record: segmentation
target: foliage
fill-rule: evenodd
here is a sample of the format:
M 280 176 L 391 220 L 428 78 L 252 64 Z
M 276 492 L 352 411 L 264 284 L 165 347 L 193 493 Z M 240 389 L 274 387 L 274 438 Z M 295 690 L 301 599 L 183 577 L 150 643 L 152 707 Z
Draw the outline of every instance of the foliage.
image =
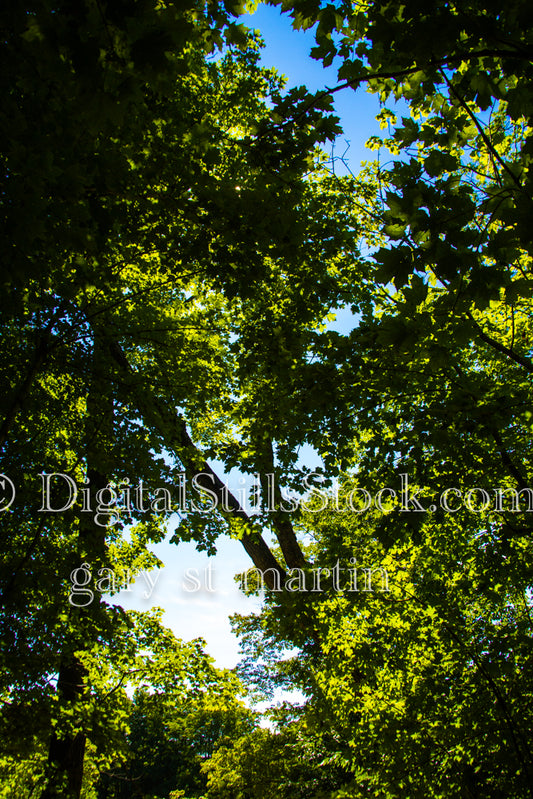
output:
M 279 92 L 279 79 L 258 67 L 258 41 L 235 26 L 217 5 L 126 4 L 120 15 L 111 3 L 78 5 L 36 3 L 25 9 L 8 3 L 1 12 L 6 23 L 4 88 L 7 99 L 0 119 L 6 142 L 2 207 L 9 236 L 2 310 L 3 338 L 2 469 L 16 483 L 16 498 L 3 514 L 4 533 L 10 544 L 2 559 L 2 670 L 3 726 L 12 731 L 6 757 L 29 749 L 28 732 L 50 745 L 43 797 L 80 793 L 85 747 L 104 763 L 125 731 L 124 694 L 112 688 L 143 654 L 144 636 L 127 615 L 98 598 L 86 606 L 70 602 L 72 573 L 84 563 L 96 576 L 109 567 L 119 574 L 153 567 L 157 563 L 148 546 L 166 534 L 162 508 L 113 502 L 113 495 L 131 481 L 169 489 L 201 470 L 204 457 L 187 434 L 215 449 L 224 444 L 212 431 L 233 414 L 235 339 L 252 335 L 243 306 L 246 299 L 260 321 L 264 285 L 288 286 L 304 262 L 305 273 L 286 306 L 303 307 L 302 288 L 314 272 L 302 253 L 302 244 L 314 235 L 322 276 L 315 306 L 306 312 L 305 324 L 311 328 L 332 302 L 329 262 L 343 244 L 317 240 L 330 204 L 344 202 L 331 191 L 319 199 L 319 186 L 305 181 L 324 133 L 296 127 L 280 148 L 253 145 L 252 134 L 268 115 L 266 98 Z M 54 512 L 39 504 L 44 473 L 64 475 L 86 491 L 85 506 Z M 210 551 L 221 524 L 199 509 L 185 519 L 176 539 L 192 537 Z M 50 506 L 57 510 L 65 504 L 66 477 L 53 478 Z M 248 533 L 247 548 L 269 552 L 262 539 Z M 187 663 L 170 659 L 165 668 L 186 676 Z M 224 35 L 229 50 L 218 59 L 209 57 Z M 317 220 L 307 217 L 311 204 L 320 212 Z
M 304 88 L 283 90 L 283 80 L 259 66 L 259 40 L 232 19 L 241 9 L 228 3 L 33 2 L 2 6 L 2 188 L 3 242 L 1 469 L 16 482 L 17 498 L 1 517 L 7 541 L 0 567 L 2 595 L 1 725 L 6 732 L 1 766 L 14 791 L 39 790 L 42 798 L 81 794 L 84 750 L 90 770 L 105 770 L 121 750 L 143 780 L 153 756 L 168 764 L 161 791 L 201 791 L 200 760 L 213 754 L 205 768 L 212 796 L 281 793 L 315 795 L 528 796 L 531 782 L 530 661 L 531 520 L 523 504 L 512 505 L 512 492 L 526 487 L 532 473 L 531 203 L 531 10 L 518 0 L 506 5 L 336 3 L 302 0 L 281 4 L 300 28 L 316 27 L 314 57 L 339 64 L 339 85 L 312 95 Z M 149 545 L 165 536 L 166 504 L 96 502 L 131 479 L 170 489 L 200 476 L 220 506 L 188 508 L 172 540 L 192 540 L 211 553 L 222 529 L 239 538 L 254 564 L 285 590 L 270 594 L 261 617 L 238 623 L 249 646 L 248 681 L 264 686 L 297 685 L 309 701 L 280 731 L 241 730 L 242 710 L 188 705 L 183 715 L 168 702 L 183 701 L 192 685 L 220 684 L 196 644 L 178 644 L 152 617 L 132 616 L 100 599 L 84 607 L 71 604 L 69 576 L 80 564 L 136 573 L 157 564 Z M 209 466 L 207 458 L 261 477 L 264 500 L 267 474 L 303 497 L 299 448 L 307 443 L 321 455 L 326 485 L 343 472 L 343 490 L 406 489 L 405 506 L 390 494 L 383 513 L 339 512 L 317 508 L 248 514 Z M 363 86 L 380 95 L 385 140 L 372 140 L 380 159 L 356 176 L 328 174 L 319 146 L 339 133 L 333 95 Z M 394 575 L 390 592 L 289 591 L 291 569 L 332 568 L 362 551 Z M 61 473 L 88 487 L 93 508 L 43 514 L 39 502 L 42 472 Z M 337 333 L 328 324 L 339 307 L 353 310 L 353 329 Z M 136 677 L 145 686 L 132 707 L 124 684 Z M 61 480 L 50 497 L 56 508 L 65 498 Z M 176 775 L 176 751 L 187 765 L 183 776 Z M 270 547 L 261 535 L 269 527 L 278 543 Z M 312 763 L 310 777 L 302 775 L 302 758 Z M 270 784 L 260 778 L 267 767 L 274 775 Z
M 128 715 L 128 731 L 123 762 L 111 764 L 111 768 L 103 772 L 97 787 L 97 794 L 108 798 L 156 796 L 166 798 L 173 791 L 189 797 L 204 795 L 205 779 L 201 773 L 202 765 L 226 740 L 236 738 L 254 727 L 253 713 L 235 698 L 241 687 L 229 675 L 219 674 L 213 684 L 199 693 L 191 690 L 186 697 L 178 698 L 173 690 L 162 692 L 137 691 L 132 700 Z
M 247 799 L 253 797 L 264 799 L 277 796 L 286 797 L 329 797 L 332 790 L 341 785 L 346 777 L 346 772 L 327 759 L 330 753 L 321 738 L 313 735 L 303 725 L 289 724 L 276 734 L 262 727 L 219 748 L 203 768 L 208 775 L 207 799 Z
M 62 695 L 56 688 L 57 676 L 50 675 L 46 691 L 34 689 L 36 699 L 31 707 L 27 708 L 27 695 L 14 685 L 3 702 L 2 735 L 6 752 L 4 763 L 7 797 L 23 796 L 23 790 L 43 790 L 52 777 L 45 747 L 47 726 L 52 726 L 73 737 L 82 730 L 89 740 L 87 765 L 94 783 L 101 772 L 126 759 L 128 752 L 126 737 L 131 725 L 131 693 L 136 687 L 138 691 L 156 690 L 165 695 L 168 704 L 184 703 L 192 696 L 208 695 L 214 691 L 228 691 L 228 680 L 212 666 L 212 661 L 203 650 L 203 641 L 199 639 L 186 643 L 175 640 L 171 631 L 162 626 L 160 620 L 161 612 L 141 614 L 131 611 L 126 615 L 121 608 L 116 608 L 115 618 L 109 613 L 109 624 L 113 623 L 113 637 L 111 641 L 100 641 L 74 654 L 83 666 L 84 685 L 80 701 L 75 703 L 62 701 Z
M 329 474 L 351 462 L 359 493 L 392 487 L 400 497 L 403 478 L 410 486 L 404 504 L 385 501 L 385 512 L 365 516 L 322 512 L 303 520 L 304 541 L 318 534 L 319 546 L 305 553 L 312 565 L 332 568 L 362 554 L 394 575 L 390 595 L 331 593 L 328 597 L 272 595 L 262 617 L 237 622 L 248 648 L 247 675 L 261 687 L 268 683 L 298 686 L 309 698 L 305 714 L 338 738 L 336 760 L 352 771 L 352 782 L 335 795 L 529 796 L 531 780 L 531 686 L 528 678 L 531 632 L 531 535 L 529 481 L 531 473 L 531 234 L 525 223 L 531 205 L 529 31 L 522 26 L 529 12 L 521 2 L 502 8 L 404 5 L 285 3 L 300 28 L 317 24 L 315 57 L 341 56 L 340 83 L 329 94 L 366 84 L 385 101 L 401 97 L 410 112 L 397 125 L 395 112 L 385 107 L 380 118 L 390 134 L 384 143 L 396 160 L 379 170 L 381 245 L 367 239 L 370 252 L 362 272 L 371 285 L 357 281 L 343 297 L 362 317 L 350 333 L 317 332 L 311 362 L 304 365 L 293 383 L 292 408 L 308 415 L 307 440 L 323 455 Z M 287 113 L 294 121 L 306 111 L 296 104 Z M 327 412 L 311 391 L 318 384 Z
M 320 594 L 270 594 L 261 617 L 236 618 L 236 628 L 241 632 L 250 664 L 263 663 L 261 680 L 301 690 L 306 698 L 304 707 L 296 710 L 295 730 L 311 745 L 316 738 L 328 742 L 328 756 L 320 764 L 326 775 L 333 763 L 345 770 L 344 783 L 333 796 L 466 796 L 529 796 L 530 784 L 531 699 L 533 688 L 528 667 L 531 641 L 530 544 L 515 544 L 505 559 L 501 559 L 496 535 L 487 513 L 482 516 L 487 528 L 482 532 L 469 519 L 469 511 L 437 520 L 428 515 L 423 521 L 419 544 L 408 542 L 384 546 L 378 539 L 380 512 L 362 516 L 332 507 L 306 516 L 304 526 L 312 541 L 308 555 L 325 570 Z M 294 618 L 307 619 L 307 641 L 295 628 Z M 214 781 L 223 776 L 226 766 L 213 759 Z M 257 683 L 257 668 L 244 667 L 244 677 Z M 341 564 L 339 591 L 331 576 L 336 564 Z M 353 480 L 343 487 L 353 490 L 357 483 Z M 281 718 L 280 735 L 286 729 Z

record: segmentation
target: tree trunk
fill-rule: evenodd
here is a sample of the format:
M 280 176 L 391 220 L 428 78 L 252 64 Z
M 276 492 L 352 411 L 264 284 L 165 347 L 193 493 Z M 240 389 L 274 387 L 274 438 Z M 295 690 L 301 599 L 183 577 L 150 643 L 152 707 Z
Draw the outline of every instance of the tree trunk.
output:
M 48 783 L 41 795 L 41 799 L 55 799 L 59 797 L 79 798 L 81 791 L 83 776 L 83 767 L 86 738 L 82 732 L 78 732 L 73 736 L 67 733 L 62 735 L 61 731 L 53 730 L 49 746 L 48 769 Z M 84 687 L 84 670 L 78 659 L 74 658 L 62 665 L 60 670 L 57 689 L 63 703 L 74 704 L 80 700 Z
M 108 485 L 101 463 L 109 464 L 109 454 L 113 444 L 113 401 L 108 382 L 102 378 L 102 365 L 105 361 L 105 352 L 100 335 L 95 330 L 92 358 L 92 372 L 89 378 L 85 435 L 86 471 L 92 494 Z M 47 784 L 39 799 L 53 799 L 60 797 L 79 799 L 82 785 L 86 736 L 83 730 L 72 732 L 53 729 L 51 735 L 49 745 Z M 71 708 L 82 701 L 86 685 L 86 673 L 84 667 L 72 653 L 91 646 L 91 628 L 90 619 L 98 615 L 99 593 L 95 592 L 94 600 L 89 606 L 75 609 L 79 615 L 75 619 L 79 627 L 74 630 L 61 657 L 57 687 L 60 706 Z M 82 516 L 79 523 L 78 550 L 80 561 L 87 561 L 94 570 L 105 565 L 106 545 L 106 528 L 97 525 L 93 519 Z

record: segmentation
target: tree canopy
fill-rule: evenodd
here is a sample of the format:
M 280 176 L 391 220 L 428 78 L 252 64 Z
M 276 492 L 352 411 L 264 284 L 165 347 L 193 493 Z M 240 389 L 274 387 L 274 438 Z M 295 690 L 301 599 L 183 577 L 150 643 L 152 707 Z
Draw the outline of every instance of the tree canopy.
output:
M 278 4 L 298 28 L 314 30 L 313 58 L 338 67 L 338 83 L 315 93 L 286 86 L 275 70 L 260 67 L 260 34 L 249 30 L 239 3 L 36 1 L 2 6 L 0 129 L 2 133 L 2 394 L 0 401 L 3 548 L 0 570 L 2 646 L 1 705 L 3 796 L 202 796 L 225 799 L 275 795 L 324 797 L 531 796 L 531 705 L 532 375 L 532 28 L 530 7 L 520 0 L 506 4 L 334 3 L 306 0 Z M 213 668 L 199 641 L 177 642 L 157 614 L 135 614 L 110 603 L 110 574 L 137 573 L 158 563 L 149 547 L 166 536 L 170 499 L 185 479 L 206 501 L 188 506 L 172 536 L 214 554 L 218 535 L 238 537 L 268 589 L 260 616 L 235 620 L 246 654 L 238 680 Z M 380 96 L 383 138 L 373 137 L 376 162 L 332 168 L 322 148 L 342 131 L 333 108 L 336 93 L 366 90 Z M 302 691 L 304 704 L 279 709 L 265 730 L 238 697 L 279 687 Z M 215 461 L 258 479 L 256 513 L 251 513 L 211 466 Z M 87 603 L 72 600 L 72 580 L 89 572 L 106 583 Z M 358 588 L 335 584 L 335 565 L 364 570 Z M 298 457 L 304 444 L 313 447 L 324 465 L 314 477 Z M 341 333 L 329 324 L 338 309 L 351 309 L 353 323 Z M 131 480 L 160 491 L 144 508 Z M 324 569 L 324 590 L 313 591 L 316 569 Z M 67 509 L 66 492 L 76 486 L 79 500 Z M 296 498 L 282 505 L 282 487 Z

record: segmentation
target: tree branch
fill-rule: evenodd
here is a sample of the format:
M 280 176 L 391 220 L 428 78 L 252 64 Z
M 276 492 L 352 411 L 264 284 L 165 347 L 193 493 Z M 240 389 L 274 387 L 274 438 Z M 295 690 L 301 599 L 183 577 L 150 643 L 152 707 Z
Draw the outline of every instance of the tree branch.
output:
M 172 450 L 185 469 L 189 478 L 195 478 L 197 484 L 215 493 L 218 502 L 217 507 L 228 509 L 222 515 L 241 520 L 247 528 L 252 526 L 251 520 L 236 498 L 213 470 L 191 439 L 187 431 L 185 422 L 179 414 L 164 407 L 160 400 L 151 393 L 149 398 L 143 396 L 143 384 L 129 382 L 127 386 L 132 393 L 139 411 L 144 419 L 161 434 L 167 447 Z M 261 571 L 267 586 L 271 588 L 284 584 L 286 576 L 285 572 L 272 553 L 260 533 L 250 533 L 245 530 L 240 538 L 242 545 L 256 567 Z M 110 350 L 112 356 L 121 369 L 131 375 L 135 375 L 123 350 L 116 341 L 111 341 Z
M 512 349 L 502 344 L 484 332 L 480 325 L 474 318 L 470 312 L 466 314 L 477 330 L 480 338 L 494 349 L 517 363 L 527 370 L 529 373 L 533 373 L 533 364 L 530 359 L 520 355 L 512 350 Z

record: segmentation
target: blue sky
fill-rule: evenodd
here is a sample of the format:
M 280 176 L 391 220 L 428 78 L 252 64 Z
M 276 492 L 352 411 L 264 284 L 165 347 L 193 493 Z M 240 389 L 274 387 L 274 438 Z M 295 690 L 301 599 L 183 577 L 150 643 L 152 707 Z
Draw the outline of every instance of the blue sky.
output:
M 239 659 L 238 641 L 230 632 L 229 614 L 257 612 L 260 607 L 259 598 L 245 598 L 232 578 L 252 565 L 241 544 L 224 536 L 219 537 L 217 557 L 211 558 L 196 551 L 192 543 L 181 543 L 177 546 L 169 543 L 165 541 L 152 548 L 166 566 L 158 572 L 151 573 L 152 587 L 142 575 L 130 589 L 117 595 L 115 600 L 125 607 L 146 610 L 155 605 L 165 610 L 164 621 L 178 637 L 187 640 L 201 636 L 207 641 L 207 650 L 221 667 L 233 667 Z M 278 8 L 261 5 L 253 15 L 243 18 L 244 24 L 260 30 L 266 45 L 262 55 L 262 63 L 268 67 L 275 67 L 288 78 L 287 86 L 306 85 L 311 92 L 336 85 L 336 66 L 325 69 L 308 55 L 315 42 L 312 31 L 300 32 L 292 30 L 292 20 L 286 15 L 281 15 Z M 346 150 L 346 140 L 350 143 L 349 158 L 351 170 L 357 172 L 361 160 L 372 159 L 373 153 L 365 149 L 365 142 L 372 134 L 379 134 L 379 126 L 374 117 L 379 110 L 377 99 L 361 90 L 356 92 L 347 89 L 334 95 L 336 112 L 341 117 L 344 133 L 337 145 L 337 154 Z M 309 467 L 313 468 L 318 464 L 312 452 L 306 448 L 301 454 Z M 349 312 L 340 311 L 335 327 L 345 327 L 351 318 Z M 230 485 L 235 490 L 237 475 L 232 475 Z M 175 525 L 170 519 L 170 530 Z
M 286 14 L 281 14 L 278 7 L 260 5 L 254 14 L 243 18 L 243 22 L 249 27 L 259 30 L 266 45 L 263 51 L 262 62 L 265 67 L 276 67 L 278 71 L 288 77 L 288 87 L 293 86 L 304 85 L 313 92 L 337 86 L 337 70 L 341 62 L 335 63 L 325 69 L 320 62 L 310 58 L 309 52 L 315 44 L 313 30 L 297 31 L 292 28 L 292 19 Z M 336 152 L 340 155 L 346 148 L 346 139 L 350 144 L 349 157 L 352 170 L 357 171 L 362 160 L 373 160 L 374 154 L 365 148 L 365 142 L 373 135 L 379 135 L 380 130 L 375 118 L 380 109 L 377 97 L 366 93 L 362 88 L 356 92 L 348 88 L 334 94 L 335 111 L 340 118 L 344 131 L 336 145 Z

